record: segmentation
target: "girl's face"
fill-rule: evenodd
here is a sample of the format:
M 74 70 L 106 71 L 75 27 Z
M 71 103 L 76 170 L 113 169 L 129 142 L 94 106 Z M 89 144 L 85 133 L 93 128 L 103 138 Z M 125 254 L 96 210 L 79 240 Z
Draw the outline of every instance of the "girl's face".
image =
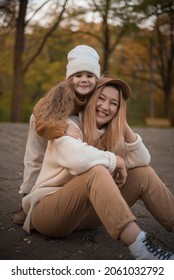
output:
M 73 84 L 75 92 L 75 93 L 80 95 L 83 96 L 87 95 L 93 92 L 97 81 L 96 77 L 92 73 L 83 71 L 84 72 L 79 72 L 73 75 L 72 80 L 73 80 Z
M 119 107 L 120 101 L 120 97 L 119 92 L 117 89 L 112 86 L 108 85 L 106 85 L 101 92 L 98 98 L 98 100 L 96 104 L 96 120 L 97 128 L 100 129 L 106 124 L 110 121 L 111 121 L 113 117 L 117 114 Z

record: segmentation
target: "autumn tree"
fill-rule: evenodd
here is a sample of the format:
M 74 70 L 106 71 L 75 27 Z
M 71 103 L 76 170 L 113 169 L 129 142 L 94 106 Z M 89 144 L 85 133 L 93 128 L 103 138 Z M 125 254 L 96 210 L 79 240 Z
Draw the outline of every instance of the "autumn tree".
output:
M 163 91 L 164 95 L 164 114 L 166 117 L 170 117 L 170 100 L 172 93 L 173 88 L 174 62 L 174 17 L 172 13 L 172 6 L 168 6 L 168 9 L 164 9 L 162 13 L 157 14 L 157 17 L 154 28 L 155 34 L 154 48 L 156 49 L 158 55 L 158 59 L 157 56 L 155 60 L 156 70 L 157 70 L 160 77 L 161 81 L 160 85 Z M 173 13 L 174 11 L 174 6 L 173 8 Z
M 151 75 L 158 75 L 160 79 L 160 84 L 158 80 L 154 80 L 155 85 L 160 88 L 163 92 L 164 96 L 164 117 L 170 117 L 170 102 L 173 89 L 173 83 L 174 67 L 173 69 L 174 61 L 174 5 L 172 0 L 165 0 L 167 1 L 159 0 L 141 0 L 139 4 L 136 8 L 136 11 L 139 12 L 141 21 L 146 20 L 147 18 L 151 19 L 152 23 L 151 30 L 151 37 L 149 41 L 149 48 L 151 48 L 151 58 L 153 61 L 153 73 L 151 70 Z
M 151 59 L 149 83 L 153 84 L 152 82 L 154 71 L 156 71 L 155 76 L 160 76 L 160 84 L 157 79 L 153 82 L 164 92 L 164 115 L 168 118 L 170 114 L 169 110 L 170 104 L 170 100 L 173 88 L 173 74 L 174 46 L 174 6 L 172 0 L 140 0 L 134 1 L 92 0 L 88 0 L 89 10 L 93 15 L 94 21 L 87 28 L 86 33 L 96 39 L 101 47 L 102 55 L 102 72 L 104 73 L 109 71 L 109 64 L 112 56 L 117 47 L 121 45 L 121 40 L 127 35 L 135 32 L 136 31 L 142 33 L 143 26 L 147 26 L 147 20 L 155 24 L 150 26 L 149 26 L 152 36 L 149 42 L 149 58 Z M 99 18 L 99 24 L 100 28 L 97 33 L 94 27 L 95 18 Z
M 55 15 L 53 23 L 46 31 L 46 33 L 42 39 L 38 47 L 28 60 L 24 62 L 24 50 L 26 41 L 25 34 L 26 30 L 32 18 L 32 15 L 30 19 L 26 20 L 26 16 L 29 0 L 17 0 L 12 3 L 15 3 L 16 20 L 15 29 L 16 30 L 15 35 L 14 55 L 13 72 L 13 88 L 12 92 L 11 111 L 11 122 L 17 122 L 21 121 L 22 115 L 22 109 L 23 91 L 24 85 L 25 75 L 29 67 L 40 53 L 42 50 L 47 40 L 52 33 L 56 30 L 63 18 L 66 7 L 68 0 L 64 0 L 60 7 L 60 1 L 57 1 L 59 8 L 59 12 Z M 3 8 L 6 14 L 8 11 L 12 1 L 4 1 L 4 6 Z M 46 4 L 51 0 L 46 0 L 35 12 L 34 10 L 34 15 Z
M 74 35 L 78 34 L 82 34 L 83 36 L 87 35 L 95 40 L 99 50 L 101 58 L 101 72 L 105 73 L 109 72 L 109 68 L 111 56 L 119 45 L 123 37 L 135 27 L 131 12 L 133 8 L 129 3 L 129 1 L 111 0 L 88 0 L 84 2 L 86 11 L 83 18 L 79 22 L 79 28 L 77 28 L 72 32 Z M 90 16 L 90 20 L 87 21 L 87 16 Z M 87 15 L 85 18 L 85 14 Z

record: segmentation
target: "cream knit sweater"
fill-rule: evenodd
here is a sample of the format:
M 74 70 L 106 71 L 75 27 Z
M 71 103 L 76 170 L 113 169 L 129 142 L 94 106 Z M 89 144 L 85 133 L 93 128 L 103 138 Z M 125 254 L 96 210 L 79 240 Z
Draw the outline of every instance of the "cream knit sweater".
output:
M 116 156 L 113 152 L 99 150 L 92 146 L 87 145 L 86 143 L 69 136 L 63 136 L 57 139 L 48 141 L 47 147 L 43 163 L 42 168 L 35 185 L 32 189 L 31 193 L 24 197 L 22 201 L 22 206 L 27 216 L 23 228 L 28 232 L 30 232 L 31 224 L 31 217 L 32 211 L 36 204 L 45 196 L 57 191 L 75 176 L 83 173 L 87 171 L 91 168 L 97 165 L 102 165 L 108 169 L 111 174 L 116 169 Z M 150 162 L 150 155 L 147 149 L 144 145 L 140 136 L 138 135 L 135 143 L 123 143 L 125 151 L 125 162 L 127 169 L 139 166 L 147 166 Z M 74 123 L 76 126 L 78 122 L 78 116 L 76 119 L 72 118 L 69 118 L 68 123 Z M 103 129 L 98 132 L 102 135 L 105 131 Z

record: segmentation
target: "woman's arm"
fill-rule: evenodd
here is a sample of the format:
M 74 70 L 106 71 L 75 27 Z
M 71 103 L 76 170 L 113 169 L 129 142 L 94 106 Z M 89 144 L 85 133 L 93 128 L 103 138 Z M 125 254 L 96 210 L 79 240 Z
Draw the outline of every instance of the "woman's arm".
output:
M 111 173 L 115 170 L 116 164 L 116 158 L 115 154 L 107 151 L 98 150 L 98 149 L 92 146 L 87 145 L 87 143 L 81 141 L 69 136 L 64 136 L 49 142 L 47 151 L 55 155 L 56 152 L 56 160 L 58 165 L 68 169 L 72 175 L 77 175 L 83 173 L 87 171 L 91 168 L 97 165 L 102 165 L 108 169 Z
M 150 161 L 150 154 L 148 150 L 145 146 L 143 142 L 141 137 L 137 134 L 133 132 L 133 131 L 127 123 L 126 121 L 125 134 L 125 139 L 124 145 L 125 153 L 124 158 L 126 166 L 128 169 L 140 166 L 145 166 L 149 165 Z

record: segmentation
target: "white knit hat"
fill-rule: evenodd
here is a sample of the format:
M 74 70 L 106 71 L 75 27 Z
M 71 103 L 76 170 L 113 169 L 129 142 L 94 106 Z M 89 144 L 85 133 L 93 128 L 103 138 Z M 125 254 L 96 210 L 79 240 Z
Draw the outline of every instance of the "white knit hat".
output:
M 95 49 L 92 48 L 92 47 L 85 45 L 78 45 L 68 53 L 67 60 L 68 58 L 68 63 L 66 67 L 66 78 L 68 78 L 74 74 L 78 72 L 85 71 L 89 72 L 93 74 L 99 79 L 100 79 L 100 73 L 99 56 Z

